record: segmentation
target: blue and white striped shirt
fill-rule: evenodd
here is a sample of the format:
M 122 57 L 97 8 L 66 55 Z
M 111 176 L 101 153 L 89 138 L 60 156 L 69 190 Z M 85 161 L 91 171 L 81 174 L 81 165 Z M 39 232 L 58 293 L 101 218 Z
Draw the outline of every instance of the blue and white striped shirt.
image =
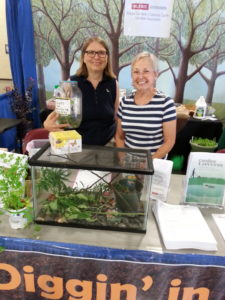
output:
M 136 105 L 133 98 L 123 98 L 121 99 L 118 111 L 118 116 L 121 120 L 122 128 L 125 134 L 125 146 L 131 148 L 135 148 L 150 149 L 152 154 L 162 145 L 163 141 L 163 122 L 167 122 L 176 119 L 176 111 L 173 99 L 170 98 L 161 93 L 157 93 L 147 104 L 143 105 Z

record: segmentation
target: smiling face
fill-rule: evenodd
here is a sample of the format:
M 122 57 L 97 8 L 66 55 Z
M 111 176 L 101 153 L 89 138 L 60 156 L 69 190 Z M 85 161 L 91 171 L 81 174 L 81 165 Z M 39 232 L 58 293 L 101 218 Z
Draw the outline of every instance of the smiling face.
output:
M 157 74 L 155 70 L 154 72 L 153 64 L 149 57 L 143 57 L 138 60 L 133 64 L 132 69 L 132 76 L 133 84 L 134 88 L 140 91 L 151 91 L 154 87 L 155 89 L 155 83 L 157 76 Z
M 91 72 L 103 72 L 106 67 L 108 60 L 108 55 L 106 54 L 103 58 L 102 56 L 102 52 L 106 53 L 107 51 L 104 47 L 104 46 L 97 42 L 93 42 L 89 44 L 85 51 L 84 58 L 84 62 L 87 68 L 88 73 Z M 94 56 L 90 54 L 92 52 L 90 51 L 99 52 L 100 50 L 101 55 L 100 55 L 96 53 L 95 52 Z M 88 54 L 87 52 L 88 50 Z

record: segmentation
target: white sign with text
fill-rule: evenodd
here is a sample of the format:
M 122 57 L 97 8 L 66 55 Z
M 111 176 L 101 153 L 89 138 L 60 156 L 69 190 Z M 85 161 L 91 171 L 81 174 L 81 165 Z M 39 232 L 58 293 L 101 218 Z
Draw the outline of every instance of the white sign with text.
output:
M 173 2 L 175 0 L 125 0 L 124 28 L 124 35 L 131 36 L 139 36 L 167 38 L 170 34 L 171 16 L 172 16 Z

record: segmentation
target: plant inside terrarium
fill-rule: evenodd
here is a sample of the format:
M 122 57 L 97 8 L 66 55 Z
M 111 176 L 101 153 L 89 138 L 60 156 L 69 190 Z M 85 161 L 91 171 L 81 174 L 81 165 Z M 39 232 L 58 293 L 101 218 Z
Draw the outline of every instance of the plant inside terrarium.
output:
M 135 192 L 136 189 L 133 185 L 131 189 L 126 186 L 122 186 L 121 182 L 116 184 L 114 182 L 118 175 L 114 175 L 112 180 L 108 182 L 101 176 L 91 185 L 85 188 L 74 188 L 68 185 L 68 179 L 71 173 L 67 169 L 55 168 L 51 168 L 43 167 L 41 170 L 41 175 L 37 185 L 39 193 L 42 192 L 42 199 L 40 202 L 40 210 L 38 214 L 38 220 L 49 221 L 55 221 L 59 223 L 72 222 L 70 221 L 76 222 L 80 219 L 80 222 L 86 221 L 92 223 L 104 224 L 106 222 L 120 222 L 122 216 L 126 215 L 130 217 L 139 215 L 143 216 L 143 211 L 134 210 L 138 207 L 131 203 L 129 209 L 122 205 L 118 205 L 118 201 L 115 196 L 118 189 L 118 194 L 122 197 L 119 201 L 126 202 L 121 195 L 122 189 L 124 194 L 126 194 L 124 187 L 129 192 Z M 140 202 L 140 193 L 139 193 L 136 201 Z M 89 171 L 98 176 L 94 171 Z

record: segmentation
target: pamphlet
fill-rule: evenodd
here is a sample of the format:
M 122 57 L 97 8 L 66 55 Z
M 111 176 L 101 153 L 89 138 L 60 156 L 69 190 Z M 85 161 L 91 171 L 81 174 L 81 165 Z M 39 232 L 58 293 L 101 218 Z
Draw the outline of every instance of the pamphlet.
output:
M 206 206 L 223 207 L 225 200 L 225 156 L 219 153 L 197 152 L 191 152 L 189 156 L 188 164 L 185 181 L 184 196 L 184 203 L 202 205 Z
M 217 251 L 217 243 L 208 225 L 200 211 L 200 209 L 196 206 L 182 205 L 178 205 L 170 204 L 160 201 L 156 201 L 153 207 L 153 211 L 165 246 L 168 249 L 198 249 L 208 251 Z
M 154 159 L 153 162 L 154 169 L 154 173 L 152 177 L 151 194 L 150 198 L 154 200 L 157 200 L 166 201 L 170 182 L 173 164 L 173 162 L 169 160 L 161 159 Z

